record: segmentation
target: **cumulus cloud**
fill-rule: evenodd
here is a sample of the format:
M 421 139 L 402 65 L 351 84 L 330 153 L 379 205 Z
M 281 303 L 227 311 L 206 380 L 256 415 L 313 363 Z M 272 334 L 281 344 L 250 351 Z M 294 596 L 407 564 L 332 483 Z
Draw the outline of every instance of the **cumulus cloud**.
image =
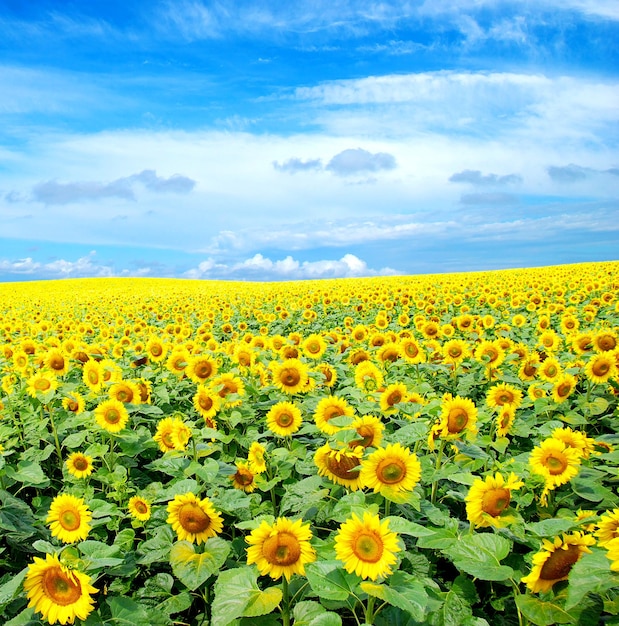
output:
M 33 187 L 32 192 L 34 200 L 48 204 L 67 204 L 84 200 L 95 200 L 112 197 L 135 201 L 135 185 L 139 184 L 153 193 L 188 193 L 194 188 L 196 181 L 177 173 L 167 178 L 158 176 L 155 170 L 143 170 L 142 172 L 108 182 L 88 181 L 80 181 L 64 183 L 53 180 L 39 183 Z
M 212 259 L 208 259 L 185 273 L 186 278 L 200 279 L 231 278 L 267 281 L 339 278 L 362 277 L 382 275 L 393 275 L 399 273 L 390 268 L 383 268 L 379 270 L 370 269 L 365 261 L 350 253 L 346 254 L 338 260 L 300 261 L 289 255 L 282 259 L 274 261 L 258 252 L 252 257 L 240 262 L 228 265 L 218 263 Z
M 391 154 L 382 152 L 372 153 L 361 148 L 347 149 L 335 155 L 327 164 L 326 169 L 340 176 L 370 172 L 376 172 L 382 170 L 391 170 L 397 167 L 396 158 Z
M 273 161 L 273 167 L 278 171 L 294 174 L 298 172 L 313 171 L 320 170 L 323 168 L 321 159 L 312 159 L 304 160 L 294 157 L 292 157 L 280 164 L 278 161 Z
M 592 177 L 596 175 L 606 175 L 619 176 L 619 168 L 615 167 L 604 169 L 598 169 L 580 166 L 572 163 L 565 166 L 548 166 L 547 171 L 550 178 L 554 181 L 564 183 L 578 182 Z
M 468 183 L 480 186 L 500 186 L 509 184 L 522 182 L 522 177 L 517 174 L 498 175 L 493 173 L 485 174 L 478 170 L 469 170 L 468 169 L 455 173 L 448 178 L 449 182 L 460 183 Z

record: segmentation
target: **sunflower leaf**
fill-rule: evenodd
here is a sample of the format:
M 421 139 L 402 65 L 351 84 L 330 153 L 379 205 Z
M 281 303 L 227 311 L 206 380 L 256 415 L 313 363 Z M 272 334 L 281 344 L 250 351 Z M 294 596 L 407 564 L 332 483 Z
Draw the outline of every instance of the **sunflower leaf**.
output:
M 389 578 L 389 585 L 366 581 L 359 584 L 361 588 L 367 594 L 378 598 L 409 613 L 416 621 L 424 621 L 428 597 L 423 584 L 418 580 L 406 572 L 398 571 Z
M 191 592 L 201 585 L 211 576 L 218 572 L 225 562 L 230 550 L 230 544 L 221 538 L 213 537 L 206 541 L 203 552 L 196 553 L 194 545 L 187 541 L 178 541 L 172 547 L 170 553 L 170 563 L 174 574 Z
M 320 597 L 328 600 L 345 601 L 353 591 L 357 585 L 359 579 L 356 575 L 347 573 L 342 567 L 342 564 L 338 561 L 321 561 L 308 564 L 306 567 L 306 576 L 313 591 Z
M 444 551 L 452 560 L 455 566 L 460 570 L 482 580 L 495 581 L 506 580 L 514 575 L 514 570 L 510 567 L 501 565 L 500 561 L 508 555 L 511 549 L 512 542 L 501 536 L 488 533 L 467 535 Z
M 516 598 L 516 603 L 519 609 L 527 619 L 537 626 L 552 626 L 555 624 L 576 624 L 576 618 L 569 614 L 561 607 L 551 602 L 545 602 L 540 600 L 533 596 L 525 595 L 518 595 Z
M 610 561 L 602 551 L 596 551 L 589 554 L 585 554 L 575 563 L 570 572 L 567 598 L 565 606 L 566 610 L 571 610 L 580 605 L 587 594 L 592 593 L 600 594 L 611 588 L 619 588 L 619 574 L 613 573 L 610 569 Z

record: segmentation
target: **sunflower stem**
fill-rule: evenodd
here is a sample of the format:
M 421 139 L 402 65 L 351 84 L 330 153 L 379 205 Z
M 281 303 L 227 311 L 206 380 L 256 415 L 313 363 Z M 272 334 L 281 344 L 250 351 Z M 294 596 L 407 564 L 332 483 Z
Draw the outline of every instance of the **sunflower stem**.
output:
M 59 461 L 59 467 L 62 474 L 63 462 L 62 453 L 60 444 L 53 416 L 53 412 L 50 407 L 45 407 L 41 404 L 41 416 L 43 420 L 44 408 L 47 408 L 49 415 L 50 419 L 50 423 L 55 444 L 56 451 Z
M 390 513 L 391 503 L 391 501 L 386 498 L 384 499 L 385 511 L 385 517 L 389 517 Z
M 288 581 L 286 576 L 282 576 L 282 603 L 281 610 L 282 620 L 283 626 L 290 626 L 290 605 L 289 590 Z
M 374 620 L 374 616 L 375 616 L 374 612 L 375 596 L 368 596 L 367 605 L 365 612 L 365 623 L 368 625 L 372 625 Z
M 441 440 L 435 464 L 435 471 L 438 471 L 440 469 L 443 455 L 446 442 L 445 440 Z M 437 492 L 438 484 L 438 480 L 433 480 L 432 484 L 431 495 L 431 503 L 435 505 Z

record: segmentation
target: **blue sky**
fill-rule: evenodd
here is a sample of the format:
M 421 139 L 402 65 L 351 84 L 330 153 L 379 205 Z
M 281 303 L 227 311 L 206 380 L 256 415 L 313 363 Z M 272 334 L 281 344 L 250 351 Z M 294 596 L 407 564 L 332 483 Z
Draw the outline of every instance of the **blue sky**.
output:
M 93 276 L 150 276 L 245 280 L 281 280 L 485 270 L 619 259 L 619 3 L 615 0 L 430 0 L 413 2 L 229 0 L 42 1 L 0 0 L 0 281 Z

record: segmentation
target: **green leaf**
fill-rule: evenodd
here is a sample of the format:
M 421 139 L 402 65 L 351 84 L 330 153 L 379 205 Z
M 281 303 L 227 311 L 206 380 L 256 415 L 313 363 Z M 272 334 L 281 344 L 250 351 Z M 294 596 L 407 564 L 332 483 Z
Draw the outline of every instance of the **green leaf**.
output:
M 501 565 L 500 561 L 508 555 L 511 550 L 512 542 L 501 536 L 488 533 L 466 535 L 444 552 L 453 560 L 455 566 L 462 571 L 482 580 L 493 581 L 502 581 L 514 576 L 514 570 L 510 567 Z
M 142 605 L 127 597 L 117 596 L 109 597 L 106 601 L 110 608 L 114 625 L 121 625 L 134 626 L 137 624 L 144 624 L 148 623 L 148 616 L 146 608 Z
M 568 611 L 578 606 L 589 592 L 600 594 L 612 588 L 619 588 L 619 574 L 613 573 L 610 569 L 610 561 L 604 552 L 596 550 L 591 553 L 585 553 L 574 565 L 569 575 L 569 583 L 565 607 Z
M 575 526 L 575 522 L 565 519 L 552 518 L 524 525 L 528 531 L 540 537 L 553 537 L 570 530 Z
M 63 439 L 62 444 L 65 448 L 73 449 L 78 447 L 82 445 L 88 434 L 88 430 L 83 430 L 69 435 Z
M 188 609 L 192 605 L 193 599 L 189 592 L 184 591 L 176 595 L 169 597 L 163 602 L 156 607 L 157 612 L 159 612 L 169 616 L 170 615 L 179 613 Z
M 293 610 L 294 626 L 341 626 L 342 622 L 341 617 L 336 613 L 327 610 L 318 602 L 310 601 L 297 602 Z
M 191 591 L 195 590 L 211 576 L 218 572 L 225 562 L 230 550 L 230 543 L 218 537 L 213 537 L 207 540 L 201 553 L 196 553 L 194 545 L 187 541 L 178 541 L 172 547 L 170 554 L 170 562 L 174 575 Z
M 305 568 L 308 581 L 313 591 L 321 598 L 329 600 L 345 601 L 349 596 L 357 585 L 359 581 L 358 577 L 345 571 L 339 561 L 320 561 L 308 564 Z
M 331 516 L 332 520 L 342 523 L 349 519 L 354 512 L 359 518 L 363 518 L 363 513 L 368 512 L 374 514 L 378 513 L 378 504 L 366 504 L 366 497 L 364 492 L 359 490 L 344 495 L 337 503 L 334 507 Z
M 7 465 L 5 469 L 6 474 L 9 478 L 18 482 L 24 483 L 29 486 L 41 488 L 49 486 L 50 481 L 43 471 L 39 463 L 35 461 L 20 461 L 17 465 L 17 472 L 11 465 Z
M 577 620 L 563 609 L 563 608 L 552 602 L 545 602 L 540 600 L 533 596 L 527 595 L 518 595 L 516 598 L 516 603 L 519 609 L 527 619 L 537 626 L 552 626 L 555 624 L 575 624 Z
M 34 609 L 26 608 L 12 619 L 4 623 L 4 626 L 38 626 L 42 623 L 35 617 Z
M 383 584 L 366 581 L 360 584 L 361 589 L 367 594 L 378 598 L 409 613 L 416 621 L 424 621 L 428 597 L 423 584 L 418 580 L 406 572 L 398 571 L 390 577 L 387 584 Z
M 142 565 L 146 565 L 158 562 L 168 562 L 170 552 L 174 538 L 174 532 L 170 526 L 166 524 L 159 527 L 154 531 L 154 537 L 140 544 L 138 548 L 139 557 L 137 562 Z
M 21 591 L 22 582 L 29 568 L 24 568 L 23 570 L 13 576 L 6 582 L 0 586 L 0 614 L 2 613 L 2 609 L 16 597 Z
M 397 533 L 416 537 L 431 536 L 435 534 L 435 530 L 408 520 L 398 516 L 391 516 L 387 518 L 389 521 L 389 529 Z
M 257 584 L 257 574 L 251 566 L 223 571 L 219 576 L 214 587 L 215 594 L 211 609 L 212 613 L 212 626 L 227 626 L 240 617 L 254 617 L 270 613 L 278 606 L 282 598 L 282 590 L 278 587 L 272 587 L 262 591 Z

